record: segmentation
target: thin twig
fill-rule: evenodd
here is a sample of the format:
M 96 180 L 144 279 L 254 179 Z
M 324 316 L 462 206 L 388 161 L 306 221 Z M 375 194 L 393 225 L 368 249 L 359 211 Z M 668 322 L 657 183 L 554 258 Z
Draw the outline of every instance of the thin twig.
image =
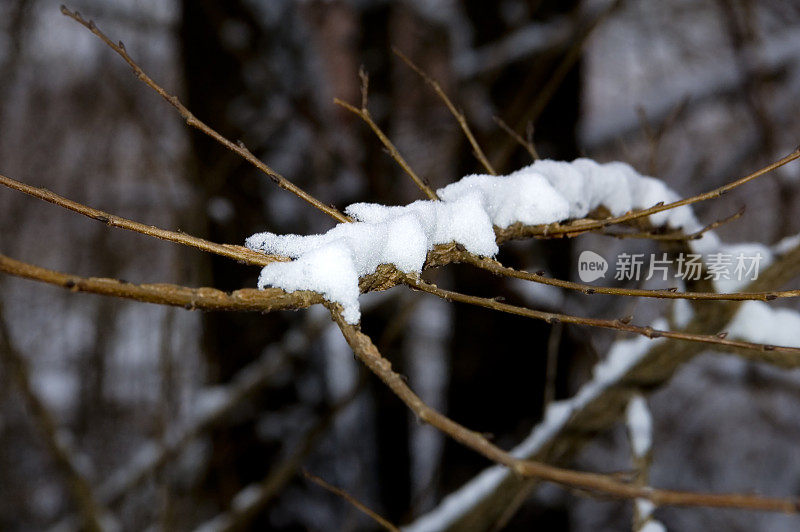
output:
M 181 232 L 171 231 L 123 218 L 88 206 L 54 193 L 46 189 L 25 184 L 0 174 L 0 184 L 91 218 L 110 226 L 129 230 L 150 236 L 195 248 L 204 251 L 227 257 L 249 265 L 264 266 L 272 262 L 291 260 L 285 257 L 260 253 L 241 246 L 229 244 L 219 244 Z
M 303 470 L 303 476 L 323 488 L 346 500 L 350 504 L 369 517 L 385 529 L 394 532 L 400 532 L 400 529 L 371 509 L 359 501 L 354 497 L 344 490 L 327 482 L 321 478 L 308 472 L 307 470 Z
M 516 514 L 522 505 L 539 484 L 538 479 L 528 478 L 522 487 L 506 505 L 503 511 L 491 528 L 491 532 L 498 532 L 506 529 L 508 523 Z
M 397 48 L 393 46 L 392 49 L 394 53 L 419 75 L 420 75 L 427 84 L 431 86 L 436 93 L 443 101 L 451 113 L 457 121 L 472 147 L 476 157 L 490 175 L 497 175 L 497 173 L 489 161 L 475 138 L 463 113 L 456 108 L 438 82 L 433 79 Z
M 176 96 L 170 94 L 147 75 L 145 71 L 130 57 L 121 41 L 116 43 L 101 31 L 92 20 L 87 21 L 76 11 L 74 12 L 62 5 L 61 10 L 62 14 L 76 21 L 88 29 L 125 60 L 139 79 L 156 92 L 179 112 L 189 126 L 197 129 L 215 140 L 222 145 L 240 156 L 266 175 L 279 187 L 290 192 L 339 222 L 348 222 L 349 218 L 334 207 L 325 204 L 300 188 L 253 155 L 247 147 L 241 142 L 236 143 L 226 138 L 193 115 L 179 100 Z
M 359 109 L 352 105 L 337 98 L 334 98 L 334 103 L 359 116 L 372 130 L 382 143 L 390 155 L 409 176 L 416 185 L 425 195 L 429 200 L 437 200 L 439 199 L 434 190 L 421 178 L 415 172 L 399 152 L 395 146 L 371 117 L 366 105 L 367 101 L 368 79 L 367 75 L 361 70 L 362 88 L 362 107 Z
M 711 223 L 701 229 L 689 234 L 685 233 L 680 229 L 662 233 L 652 231 L 642 232 L 609 232 L 603 231 L 598 233 L 608 236 L 620 239 L 638 238 L 643 239 L 672 242 L 681 242 L 697 240 L 701 238 L 705 233 L 716 229 L 721 226 L 732 222 L 740 218 L 745 212 L 744 205 L 739 211 L 729 216 Z
M 751 293 L 742 292 L 730 293 L 702 292 L 680 292 L 668 289 L 648 289 L 609 287 L 584 284 L 576 282 L 547 277 L 541 274 L 517 270 L 503 265 L 496 260 L 477 256 L 469 253 L 462 253 L 460 260 L 482 269 L 496 274 L 581 292 L 588 295 L 597 294 L 665 299 L 707 300 L 720 301 L 744 301 L 749 300 L 772 301 L 776 299 L 800 297 L 800 289 Z
M 533 142 L 524 138 L 499 117 L 500 116 L 493 116 L 493 120 L 510 136 L 530 154 L 531 158 L 535 161 L 540 160 L 540 158 Z
M 664 338 L 669 338 L 687 341 L 762 351 L 776 351 L 800 355 L 800 347 L 779 346 L 731 340 L 722 335 L 710 334 L 700 334 L 682 331 L 672 331 L 655 329 L 649 326 L 641 326 L 632 324 L 626 319 L 618 319 L 614 320 L 606 319 L 582 317 L 565 314 L 536 310 L 500 302 L 495 299 L 472 296 L 453 291 L 443 289 L 410 275 L 406 279 L 406 284 L 410 287 L 426 292 L 449 301 L 456 301 L 507 313 L 544 321 L 554 323 L 560 322 L 616 330 L 640 335 L 651 339 Z
M 794 498 L 770 498 L 744 494 L 710 494 L 658 489 L 649 487 L 640 487 L 623 482 L 607 475 L 568 470 L 542 463 L 517 459 L 492 443 L 482 434 L 468 429 L 428 406 L 408 387 L 404 378 L 392 370 L 391 363 L 381 355 L 369 337 L 356 326 L 347 323 L 342 316 L 337 305 L 328 305 L 332 316 L 356 356 L 377 376 L 413 411 L 420 421 L 431 425 L 460 443 L 470 448 L 494 462 L 507 467 L 522 476 L 535 478 L 612 497 L 626 499 L 645 498 L 660 506 L 689 506 L 731 508 L 792 513 L 800 512 L 799 501 Z

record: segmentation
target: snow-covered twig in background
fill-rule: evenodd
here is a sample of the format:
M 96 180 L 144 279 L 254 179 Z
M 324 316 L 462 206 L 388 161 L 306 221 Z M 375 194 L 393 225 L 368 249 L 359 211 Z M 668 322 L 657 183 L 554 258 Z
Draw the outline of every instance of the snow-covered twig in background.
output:
M 639 485 L 649 484 L 648 471 L 652 456 L 653 422 L 646 400 L 643 395 L 637 393 L 630 400 L 626 409 L 626 424 L 635 468 L 637 473 L 635 482 Z M 656 507 L 652 502 L 646 499 L 635 499 L 634 504 L 634 519 L 633 528 L 634 532 L 645 530 L 663 529 L 663 525 L 651 516 Z
M 115 472 L 102 484 L 98 491 L 99 498 L 107 504 L 115 503 L 124 495 L 166 464 L 169 459 L 181 451 L 189 442 L 221 421 L 246 400 L 268 385 L 285 364 L 287 356 L 303 352 L 323 330 L 324 323 L 311 313 L 302 334 L 295 330 L 288 331 L 282 342 L 267 349 L 261 357 L 240 370 L 231 380 L 229 384 L 200 390 L 192 417 L 168 432 L 162 443 L 154 441 L 144 445 L 128 464 Z
M 633 456 L 638 459 L 645 459 L 650 452 L 652 447 L 652 419 L 645 398 L 640 394 L 636 394 L 630 399 L 626 412 L 626 423 Z
M 286 334 L 281 342 L 268 348 L 261 357 L 240 370 L 227 385 L 208 388 L 199 392 L 195 402 L 195 407 L 190 418 L 183 420 L 179 426 L 171 428 L 160 441 L 144 442 L 127 464 L 114 471 L 97 489 L 97 499 L 105 505 L 113 505 L 167 465 L 169 460 L 180 454 L 189 443 L 223 420 L 246 400 L 267 386 L 284 367 L 288 356 L 303 352 L 323 330 L 324 323 L 318 315 L 310 314 L 303 333 L 293 329 Z M 64 519 L 54 530 L 71 530 L 77 528 L 71 519 Z

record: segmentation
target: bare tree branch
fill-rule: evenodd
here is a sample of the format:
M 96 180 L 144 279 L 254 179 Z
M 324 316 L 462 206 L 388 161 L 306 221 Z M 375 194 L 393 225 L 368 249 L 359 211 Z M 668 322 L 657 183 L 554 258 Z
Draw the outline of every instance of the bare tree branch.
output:
M 603 328 L 637 334 L 651 339 L 668 338 L 704 344 L 721 345 L 730 348 L 737 348 L 764 351 L 777 351 L 800 356 L 800 347 L 778 346 L 739 341 L 729 339 L 723 334 L 701 334 L 692 332 L 663 330 L 655 329 L 649 326 L 640 326 L 632 324 L 626 319 L 619 319 L 613 320 L 583 317 L 531 309 L 501 302 L 495 299 L 472 296 L 453 291 L 443 289 L 408 275 L 406 283 L 411 287 L 429 293 L 446 300 L 465 303 L 507 313 L 544 321 L 551 323 L 559 322 Z
M 434 190 L 421 178 L 417 174 L 406 161 L 399 152 L 396 147 L 372 118 L 367 107 L 368 97 L 368 83 L 369 79 L 367 74 L 362 68 L 359 73 L 362 81 L 361 89 L 362 95 L 362 103 L 360 109 L 352 105 L 337 98 L 334 98 L 334 103 L 353 113 L 361 118 L 372 130 L 384 146 L 390 155 L 407 174 L 428 199 L 435 200 L 439 199 Z
M 434 80 L 396 47 L 392 47 L 393 52 L 420 76 L 434 91 L 440 98 L 457 121 L 463 132 L 473 149 L 473 153 L 489 174 L 493 175 L 497 175 L 497 173 L 489 161 L 475 138 L 463 113 L 457 109 L 438 82 Z
M 538 153 L 532 140 L 526 140 L 503 120 L 497 116 L 493 116 L 493 120 L 513 139 L 528 152 L 534 162 L 535 161 L 540 160 Z
M 171 231 L 127 219 L 96 209 L 61 196 L 45 189 L 25 184 L 0 174 L 0 184 L 23 193 L 65 208 L 101 222 L 109 226 L 125 229 L 223 256 L 248 264 L 262 266 L 277 261 L 288 261 L 289 258 L 255 252 L 242 246 L 227 244 L 219 244 L 181 232 Z
M 139 79 L 156 92 L 179 112 L 189 126 L 199 130 L 215 140 L 222 145 L 240 156 L 269 177 L 277 186 L 294 194 L 301 199 L 339 222 L 346 222 L 350 219 L 334 207 L 325 204 L 313 196 L 301 189 L 253 155 L 242 142 L 235 143 L 226 138 L 193 115 L 179 100 L 176 96 L 170 94 L 147 75 L 145 71 L 130 57 L 121 41 L 116 43 L 103 33 L 92 20 L 87 21 L 76 11 L 74 12 L 62 5 L 60 10 L 63 14 L 79 23 L 88 29 L 125 60 Z
M 144 302 L 183 307 L 189 310 L 234 310 L 268 312 L 276 310 L 304 308 L 322 302 L 323 298 L 318 294 L 306 291 L 299 291 L 288 294 L 282 290 L 274 288 L 264 290 L 252 289 L 241 289 L 228 293 L 212 288 L 192 288 L 171 284 L 134 284 L 122 280 L 72 275 L 44 268 L 16 260 L 0 254 L 0 271 L 16 276 L 59 286 L 75 292 L 84 292 L 136 300 Z
M 460 443 L 470 448 L 494 462 L 508 468 L 521 477 L 532 477 L 612 497 L 625 499 L 644 498 L 660 506 L 694 506 L 732 508 L 793 513 L 800 513 L 800 500 L 785 498 L 769 498 L 743 494 L 709 494 L 678 491 L 636 486 L 616 479 L 608 475 L 567 470 L 537 462 L 518 459 L 496 446 L 479 433 L 470 430 L 427 406 L 408 386 L 403 378 L 393 370 L 390 362 L 381 355 L 369 337 L 357 327 L 346 322 L 336 304 L 328 304 L 331 314 L 356 356 L 392 390 L 415 414 L 421 422 L 430 424 Z
M 385 529 L 394 532 L 399 532 L 399 528 L 365 505 L 344 490 L 338 487 L 332 485 L 321 478 L 304 470 L 303 473 L 306 478 L 323 488 L 335 494 L 344 499 L 353 506 L 363 513 L 368 516 Z
M 462 253 L 462 261 L 495 274 L 539 283 L 581 292 L 588 295 L 596 294 L 667 299 L 730 301 L 759 300 L 764 301 L 772 301 L 779 298 L 789 298 L 800 297 L 800 290 L 789 290 L 752 293 L 739 292 L 733 293 L 699 292 L 679 292 L 675 290 L 627 288 L 610 287 L 590 285 L 547 277 L 539 273 L 532 273 L 518 270 L 504 266 L 495 260 L 466 253 Z

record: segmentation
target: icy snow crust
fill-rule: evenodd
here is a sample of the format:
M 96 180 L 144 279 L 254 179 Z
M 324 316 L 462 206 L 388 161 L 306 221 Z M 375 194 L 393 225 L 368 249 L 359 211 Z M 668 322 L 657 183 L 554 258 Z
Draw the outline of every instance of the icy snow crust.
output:
M 351 204 L 345 211 L 357 222 L 339 224 L 324 234 L 304 236 L 296 235 L 279 235 L 268 232 L 254 234 L 246 240 L 246 246 L 254 250 L 292 257 L 295 261 L 272 263 L 264 267 L 258 281 L 259 288 L 273 286 L 287 291 L 308 290 L 322 294 L 327 300 L 341 304 L 345 320 L 352 325 L 360 320 L 358 281 L 360 277 L 373 273 L 380 264 L 392 264 L 405 273 L 421 272 L 428 252 L 436 245 L 457 242 L 476 255 L 493 256 L 498 252 L 493 226 L 504 228 L 518 222 L 527 225 L 545 224 L 583 217 L 599 206 L 605 206 L 615 217 L 631 210 L 651 207 L 659 202 L 669 203 L 678 199 L 677 195 L 657 179 L 641 176 L 629 165 L 619 162 L 599 164 L 589 159 L 578 159 L 572 162 L 542 160 L 506 176 L 470 175 L 437 191 L 441 201 L 421 200 L 402 207 L 365 203 Z M 701 228 L 689 207 L 685 206 L 652 215 L 650 220 L 657 225 L 667 225 L 690 232 Z M 702 240 L 692 242 L 697 248 L 714 249 L 719 243 L 714 235 L 707 233 Z

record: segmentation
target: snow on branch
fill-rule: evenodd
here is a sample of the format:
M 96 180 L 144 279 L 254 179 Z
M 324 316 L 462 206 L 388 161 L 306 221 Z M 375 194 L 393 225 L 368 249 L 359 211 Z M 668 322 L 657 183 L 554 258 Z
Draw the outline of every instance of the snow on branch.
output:
M 584 218 L 599 207 L 605 207 L 616 218 L 630 217 L 632 212 L 648 212 L 652 225 L 679 228 L 689 235 L 704 229 L 689 206 L 690 200 L 679 200 L 678 195 L 658 179 L 640 175 L 630 165 L 620 162 L 601 164 L 589 159 L 578 159 L 572 162 L 541 160 L 506 176 L 470 175 L 437 191 L 440 201 L 422 200 L 403 206 L 387 206 L 370 203 L 358 203 L 349 206 L 345 212 L 357 222 L 339 224 L 324 234 L 304 236 L 257 233 L 246 240 L 247 248 L 269 254 L 293 257 L 295 261 L 266 264 L 257 283 L 260 289 L 270 285 L 287 291 L 306 290 L 320 293 L 329 301 L 342 304 L 346 321 L 352 324 L 359 322 L 359 278 L 375 272 L 379 265 L 391 264 L 406 274 L 418 274 L 424 269 L 427 254 L 438 244 L 460 243 L 471 255 L 491 257 L 497 253 L 498 234 L 516 225 L 537 226 Z M 708 254 L 722 249 L 722 244 L 713 231 L 707 231 L 688 243 L 695 252 Z M 720 291 L 729 292 L 735 286 L 719 284 Z M 766 247 L 762 246 L 757 251 L 763 251 L 768 263 L 770 258 Z M 796 152 L 783 160 L 788 162 L 800 154 Z M 735 183 L 752 178 L 753 174 Z
M 264 264 L 258 288 L 269 286 L 291 292 L 306 290 L 304 300 L 238 301 L 240 294 L 164 285 L 130 285 L 116 280 L 75 278 L 0 256 L 0 270 L 75 289 L 165 304 L 179 304 L 229 310 L 270 310 L 325 302 L 357 356 L 391 388 L 422 419 L 501 465 L 488 470 L 457 497 L 448 498 L 439 509 L 417 523 L 424 529 L 454 522 L 507 480 L 511 469 L 524 475 L 627 498 L 646 498 L 655 503 L 740 507 L 797 511 L 796 500 L 722 495 L 706 495 L 637 488 L 602 475 L 571 472 L 527 459 L 548 459 L 546 449 L 571 425 L 583 426 L 586 433 L 599 431 L 615 419 L 621 403 L 625 405 L 637 386 L 664 382 L 679 364 L 703 348 L 697 342 L 665 353 L 671 342 L 663 337 L 651 342 L 654 329 L 649 327 L 645 337 L 617 342 L 606 359 L 595 367 L 593 378 L 571 400 L 550 404 L 543 422 L 511 454 L 429 408 L 411 390 L 355 324 L 360 320 L 359 293 L 363 277 L 377 273 L 381 265 L 392 265 L 409 279 L 417 279 L 436 245 L 456 244 L 475 256 L 493 257 L 500 241 L 519 236 L 571 236 L 613 224 L 648 218 L 654 225 L 679 228 L 688 234 L 704 231 L 688 204 L 716 197 L 800 156 L 800 150 L 754 173 L 712 191 L 682 200 L 659 180 L 641 175 L 624 163 L 599 164 L 586 158 L 570 162 L 540 161 L 506 176 L 472 175 L 437 191 L 434 199 L 395 207 L 367 203 L 351 205 L 345 214 L 307 194 L 253 156 L 245 146 L 225 138 L 198 119 L 172 95 L 154 82 L 129 56 L 123 44 L 114 42 L 78 14 L 62 8 L 63 13 L 83 25 L 125 60 L 141 80 L 173 106 L 191 127 L 197 128 L 257 167 L 275 182 L 341 223 L 323 235 L 306 236 L 259 233 L 246 240 L 248 249 L 290 257 L 296 260 Z M 59 197 L 46 197 L 31 186 L 26 191 L 6 179 L 4 184 L 108 223 L 236 258 L 248 256 L 246 250 L 222 247 L 199 239 L 188 240 L 174 233 L 124 223 L 98 211 L 90 211 Z M 760 304 L 746 305 L 730 324 L 731 334 L 746 337 L 760 333 L 752 329 L 753 316 L 778 312 Z M 688 244 L 696 251 L 718 251 L 722 245 L 710 230 Z M 246 513 L 268 498 L 266 490 L 256 499 L 245 493 L 237 506 Z M 725 325 L 734 315 L 736 306 L 724 303 L 722 312 L 705 326 Z M 230 396 L 216 394 L 222 401 L 207 405 L 206 418 L 224 411 Z M 613 216 L 602 220 L 580 220 L 602 206 Z M 285 479 L 299 458 L 292 458 L 278 476 Z M 800 318 L 794 314 L 775 321 L 787 327 Z M 659 367 L 641 371 L 661 354 Z M 653 323 L 654 328 L 668 330 L 666 322 Z M 687 339 L 687 333 L 676 331 L 673 337 Z M 645 449 L 643 437 L 634 444 Z M 568 226 L 560 223 L 577 219 Z
M 374 272 L 380 264 L 392 264 L 405 273 L 421 273 L 428 253 L 438 244 L 456 243 L 477 256 L 494 256 L 498 251 L 494 226 L 504 230 L 514 224 L 537 225 L 584 217 L 594 209 L 604 206 L 616 217 L 633 210 L 647 208 L 661 202 L 675 202 L 679 197 L 659 180 L 642 176 L 626 163 L 599 164 L 589 159 L 579 159 L 573 162 L 540 161 L 506 176 L 470 175 L 437 191 L 441 201 L 420 200 L 405 206 L 393 207 L 367 203 L 351 204 L 345 211 L 358 222 L 339 224 L 323 235 L 278 235 L 267 232 L 253 235 L 245 241 L 248 248 L 266 253 L 293 257 L 293 262 L 268 264 L 262 269 L 258 287 L 274 286 L 288 291 L 309 290 L 322 294 L 329 301 L 341 304 L 348 323 L 357 323 L 360 319 L 358 279 Z M 702 228 L 690 208 L 683 206 L 651 216 L 653 224 L 680 227 L 689 233 Z M 705 239 L 715 238 L 707 233 Z

